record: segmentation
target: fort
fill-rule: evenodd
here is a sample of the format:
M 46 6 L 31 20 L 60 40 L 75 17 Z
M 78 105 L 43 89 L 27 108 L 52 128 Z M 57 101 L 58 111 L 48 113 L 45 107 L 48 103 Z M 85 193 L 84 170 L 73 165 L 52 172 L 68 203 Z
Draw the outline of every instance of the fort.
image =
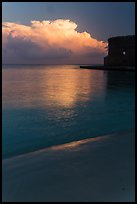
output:
M 106 70 L 113 70 L 130 71 L 134 71 L 135 69 L 135 35 L 129 35 L 127 36 L 121 36 L 113 37 L 108 39 L 108 54 L 104 59 L 104 65 L 102 66 L 89 66 L 83 65 L 79 67 L 81 68 L 95 69 Z
M 107 55 L 104 59 L 104 65 L 109 66 L 135 66 L 135 37 L 134 35 L 131 35 L 127 36 L 123 36 L 113 37 L 108 39 L 108 57 Z

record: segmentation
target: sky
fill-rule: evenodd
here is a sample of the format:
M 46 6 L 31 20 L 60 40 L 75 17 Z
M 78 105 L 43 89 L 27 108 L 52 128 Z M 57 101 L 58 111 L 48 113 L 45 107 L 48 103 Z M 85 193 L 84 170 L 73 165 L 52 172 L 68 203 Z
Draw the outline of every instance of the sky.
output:
M 107 55 L 107 40 L 111 37 L 125 35 L 135 35 L 135 2 L 121 2 L 39 2 L 2 2 L 2 59 L 4 64 L 103 64 L 103 57 Z

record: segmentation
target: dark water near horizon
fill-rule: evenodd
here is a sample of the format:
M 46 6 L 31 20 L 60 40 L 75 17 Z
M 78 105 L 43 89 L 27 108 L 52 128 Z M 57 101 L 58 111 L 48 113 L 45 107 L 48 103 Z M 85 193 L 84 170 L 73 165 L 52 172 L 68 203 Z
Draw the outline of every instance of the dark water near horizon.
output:
M 2 140 L 3 144 L 2 145 L 3 158 L 7 158 L 26 153 L 38 150 L 51 146 L 79 140 L 123 131 L 127 131 L 135 127 L 135 99 L 135 76 L 134 72 L 111 71 L 80 69 L 78 65 L 44 66 L 17 65 L 15 66 L 7 66 L 2 69 Z

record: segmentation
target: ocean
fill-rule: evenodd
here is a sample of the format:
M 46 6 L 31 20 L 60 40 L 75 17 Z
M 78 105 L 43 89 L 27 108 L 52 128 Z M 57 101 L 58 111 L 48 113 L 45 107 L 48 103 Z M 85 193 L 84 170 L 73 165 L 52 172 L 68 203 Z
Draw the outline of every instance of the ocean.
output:
M 94 138 L 99 136 L 133 130 L 135 126 L 135 72 L 113 71 L 93 70 L 85 69 L 81 69 L 76 65 L 11 65 L 7 65 L 2 67 L 2 149 L 3 159 L 10 158 L 54 146 L 71 142 L 89 138 Z

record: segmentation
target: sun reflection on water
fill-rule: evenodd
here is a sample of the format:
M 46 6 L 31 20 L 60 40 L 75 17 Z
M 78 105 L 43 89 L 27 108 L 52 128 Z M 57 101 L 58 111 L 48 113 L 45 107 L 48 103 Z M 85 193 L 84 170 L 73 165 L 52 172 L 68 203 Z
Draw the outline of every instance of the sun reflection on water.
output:
M 106 80 L 103 72 L 99 72 L 88 70 L 75 69 L 64 66 L 64 67 L 47 68 L 49 67 L 33 69 L 32 68 L 24 69 L 17 68 L 15 69 L 7 69 L 3 70 L 3 75 L 2 79 L 3 87 L 3 95 L 2 93 L 3 101 L 3 107 L 7 107 L 9 106 L 15 108 L 32 108 L 41 107 L 46 108 L 44 107 L 52 108 L 56 107 L 61 108 L 70 108 L 74 107 L 77 103 L 84 102 L 91 100 L 99 93 L 105 93 L 105 87 L 104 85 Z M 103 83 L 103 87 L 99 85 Z

